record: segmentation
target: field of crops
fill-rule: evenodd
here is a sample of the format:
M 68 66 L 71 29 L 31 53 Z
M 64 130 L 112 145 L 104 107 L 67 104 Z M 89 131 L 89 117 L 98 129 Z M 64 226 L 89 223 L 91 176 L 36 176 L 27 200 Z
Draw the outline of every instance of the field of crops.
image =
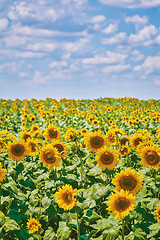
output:
M 85 240 L 89 239 L 96 240 L 125 240 L 160 240 L 160 105 L 160 100 L 141 100 L 125 97 L 127 98 L 102 98 L 91 100 L 79 100 L 63 99 L 57 100 L 49 98 L 45 100 L 27 99 L 22 101 L 18 99 L 13 100 L 0 99 L 0 180 L 1 184 L 0 191 L 0 239 L 31 240 L 37 239 L 52 240 Z

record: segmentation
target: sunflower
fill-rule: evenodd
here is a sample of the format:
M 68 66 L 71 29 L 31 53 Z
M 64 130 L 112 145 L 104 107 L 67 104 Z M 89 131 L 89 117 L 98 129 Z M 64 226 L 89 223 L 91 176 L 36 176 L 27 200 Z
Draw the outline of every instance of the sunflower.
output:
M 119 142 L 120 146 L 125 145 L 127 144 L 125 143 L 129 144 L 130 142 L 130 138 L 128 137 L 124 137 L 122 138 L 121 138 Z
M 54 125 L 49 125 L 45 132 L 45 135 L 48 140 L 58 140 L 60 137 L 60 133 L 59 128 L 58 128 Z
M 17 159 L 15 160 L 20 161 L 24 159 L 24 158 L 28 153 L 27 145 L 23 142 L 18 141 L 14 141 L 14 142 L 9 144 L 8 149 L 7 149 L 9 157 L 13 159 Z
M 88 133 L 88 129 L 82 128 L 80 131 L 81 136 L 86 136 L 84 135 Z
M 160 225 L 160 205 L 156 205 L 156 208 L 154 212 L 156 213 L 157 217 L 157 221 Z
M 122 157 L 127 155 L 131 150 L 129 146 L 122 146 L 119 150 L 118 148 L 119 155 Z
M 0 162 L 0 182 L 2 182 L 5 177 L 6 173 L 7 173 L 6 170 L 2 168 L 2 164 Z
M 110 129 L 106 134 L 108 144 L 111 145 L 116 145 L 118 140 L 117 137 L 117 136 L 114 131 L 113 129 Z
M 122 189 L 126 191 L 129 191 L 129 193 L 136 194 L 141 188 L 143 183 L 142 176 L 133 169 L 128 168 L 124 170 L 123 171 L 122 169 L 120 173 L 117 173 L 115 179 L 112 180 L 112 184 L 116 186 L 116 188 L 115 190 L 117 191 Z
M 113 215 L 115 215 L 115 218 L 122 219 L 126 217 L 129 213 L 129 212 L 135 208 L 135 197 L 131 194 L 128 193 L 128 191 L 124 191 L 123 189 L 119 191 L 121 192 L 116 192 L 115 195 L 112 191 L 110 198 L 110 202 L 109 200 L 107 204 L 108 207 L 106 208 L 107 210 L 112 212 Z
M 60 159 L 59 154 L 57 149 L 55 148 L 50 144 L 47 145 L 41 149 L 40 154 L 40 162 L 44 163 L 43 164 L 43 166 L 48 167 L 50 169 L 54 167 L 60 166 L 59 165 Z
M 34 125 L 31 127 L 31 131 L 34 132 L 38 130 L 39 130 L 39 126 L 38 125 Z
M 26 143 L 28 143 L 29 151 L 30 151 L 29 155 L 32 156 L 36 156 L 38 149 L 38 145 L 37 140 L 30 140 Z
M 118 156 L 117 151 L 107 147 L 104 147 L 100 149 L 97 152 L 97 156 L 95 158 L 95 162 L 96 160 L 99 166 L 100 167 L 104 169 L 106 169 L 106 168 L 110 170 L 111 170 L 117 165 L 118 161 Z
M 41 224 L 34 218 L 30 218 L 27 223 L 27 227 L 29 230 L 29 234 L 32 234 L 38 231 L 41 226 Z
M 57 140 L 58 141 L 54 141 L 52 145 L 53 147 L 57 149 L 60 154 L 61 157 L 66 157 L 67 156 L 67 152 L 68 150 L 65 144 L 64 143 Z
M 131 143 L 132 149 L 134 149 L 135 150 L 138 146 L 140 143 L 144 141 L 144 136 L 141 134 L 136 133 L 136 134 L 133 135 L 131 139 Z
M 78 134 L 76 130 L 77 129 L 71 128 L 69 128 L 66 132 L 66 134 L 65 134 L 68 140 L 71 141 L 75 141 L 77 138 L 77 134 Z
M 101 131 L 97 131 L 95 132 L 88 133 L 84 136 L 85 140 L 86 147 L 89 151 L 90 150 L 94 152 L 103 147 L 104 147 L 104 146 L 106 143 L 106 139 L 104 135 L 103 136 Z
M 22 141 L 26 142 L 32 138 L 32 134 L 31 133 L 26 131 L 22 131 L 20 135 L 20 137 L 21 141 Z
M 75 206 L 76 202 L 75 196 L 77 193 L 77 189 L 73 189 L 71 185 L 67 184 L 63 186 L 61 186 L 63 187 L 59 189 L 55 194 L 55 195 L 57 198 L 56 202 L 58 203 L 59 207 L 64 209 L 65 210 L 70 210 Z
M 158 168 L 160 165 L 160 150 L 159 146 L 155 145 L 151 145 L 153 146 L 144 146 L 140 151 L 139 155 L 142 160 L 141 159 L 141 163 L 146 167 L 151 168 Z
M 4 150 L 6 145 L 3 139 L 1 137 L 0 139 L 0 153 Z

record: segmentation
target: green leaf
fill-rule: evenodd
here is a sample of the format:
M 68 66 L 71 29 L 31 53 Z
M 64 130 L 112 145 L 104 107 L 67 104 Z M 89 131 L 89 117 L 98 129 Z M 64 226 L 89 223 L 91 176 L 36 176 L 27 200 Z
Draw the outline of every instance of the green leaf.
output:
M 25 240 L 29 239 L 30 238 L 30 234 L 29 234 L 27 229 L 22 229 L 20 230 L 15 232 L 15 233 L 18 238 L 18 239 Z
M 115 240 L 117 238 L 119 231 L 113 228 L 114 229 L 111 229 L 103 231 L 102 235 L 105 239 L 106 240 Z
M 155 231 L 160 230 L 160 224 L 158 223 L 156 223 L 149 226 L 149 228 L 150 230 Z
M 47 240 L 53 240 L 55 237 L 56 236 L 54 231 L 52 227 L 47 227 L 49 228 L 45 231 L 44 238 L 42 239 Z
M 20 227 L 15 220 L 11 219 L 8 217 L 6 217 L 6 221 L 5 224 L 4 229 L 6 232 L 16 230 L 20 230 Z
M 60 240 L 68 240 L 71 232 L 70 228 L 67 226 L 65 222 L 60 222 L 59 225 L 59 227 L 57 231 L 57 239 Z
M 137 228 L 133 233 L 133 235 L 137 238 L 134 240 L 146 240 L 146 233 L 142 231 L 142 229 L 141 228 Z
M 21 214 L 16 210 L 18 209 L 11 209 L 8 216 L 12 219 L 14 219 L 18 224 L 21 220 Z

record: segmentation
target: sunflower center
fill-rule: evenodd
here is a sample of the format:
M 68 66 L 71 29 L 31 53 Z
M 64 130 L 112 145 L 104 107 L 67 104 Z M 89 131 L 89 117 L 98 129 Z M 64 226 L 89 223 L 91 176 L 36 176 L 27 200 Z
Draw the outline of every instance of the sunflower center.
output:
M 32 137 L 28 134 L 25 134 L 23 137 L 23 138 L 25 141 L 25 142 L 29 139 L 27 138 L 31 138 Z
M 126 210 L 129 206 L 130 205 L 130 201 L 126 198 L 125 197 L 122 197 L 118 198 L 115 202 L 115 207 L 118 212 L 122 212 Z
M 36 151 L 36 144 L 32 143 L 30 144 L 31 150 L 32 152 Z
M 67 191 L 67 192 L 64 193 L 63 196 L 64 201 L 68 204 L 70 204 L 72 201 L 72 193 L 71 193 Z
M 93 148 L 97 148 L 97 149 L 102 147 L 104 143 L 104 139 L 103 138 L 99 136 L 94 136 L 96 137 L 93 137 L 90 139 L 90 143 Z
M 111 134 L 109 137 L 109 141 L 112 143 L 116 142 L 115 141 L 115 136 Z
M 134 144 L 136 148 L 138 146 L 141 141 L 142 143 L 142 138 L 138 137 L 134 140 Z
M 125 145 L 127 141 L 128 143 L 129 141 L 129 139 L 128 138 L 124 138 L 120 140 L 120 145 Z
M 157 151 L 151 150 L 147 151 L 147 153 L 145 155 L 145 156 L 147 163 L 149 163 L 151 165 L 157 165 L 157 164 L 159 161 L 159 155 L 155 152 Z
M 59 135 L 58 134 L 57 130 L 55 130 L 51 129 L 53 130 L 49 130 L 49 135 L 51 138 L 55 138 Z
M 131 191 L 136 187 L 137 183 L 136 179 L 132 176 L 124 176 L 122 177 L 121 177 L 119 181 L 120 185 L 121 188 L 125 190 Z
M 113 161 L 113 155 L 110 153 L 106 151 L 107 152 L 105 152 L 101 155 L 100 160 L 103 164 L 108 165 L 112 163 Z
M 25 150 L 24 146 L 20 144 L 17 144 L 11 147 L 11 151 L 14 156 L 22 156 L 24 154 Z
M 43 156 L 45 161 L 48 163 L 54 163 L 56 161 L 56 157 L 54 155 L 52 151 L 48 150 L 45 151 Z
M 60 144 L 55 144 L 54 147 L 58 149 L 57 150 L 59 151 L 60 154 L 63 150 L 64 152 L 64 149 L 62 145 Z

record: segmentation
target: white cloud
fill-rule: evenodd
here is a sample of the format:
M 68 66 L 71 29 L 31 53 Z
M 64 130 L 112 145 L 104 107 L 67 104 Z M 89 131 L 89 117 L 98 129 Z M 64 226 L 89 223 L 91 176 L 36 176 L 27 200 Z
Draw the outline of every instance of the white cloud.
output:
M 17 52 L 19 51 L 15 51 L 14 55 L 16 56 L 14 57 L 28 58 L 32 58 L 36 57 L 39 58 L 45 55 L 43 54 L 45 53 L 37 53 L 29 51 L 25 51 L 19 52 L 21 51 Z
M 110 38 L 103 38 L 102 40 L 102 44 L 106 45 L 109 44 L 107 45 L 111 44 L 120 43 L 126 40 L 126 33 L 122 32 L 120 33 L 119 33 Z
M 28 44 L 26 48 L 26 49 L 34 51 L 52 51 L 56 48 L 57 44 L 55 43 L 36 43 L 34 44 Z
M 137 34 L 131 34 L 129 37 L 128 41 L 132 44 L 142 44 L 143 42 L 148 41 L 154 36 L 158 33 L 158 29 L 153 25 L 148 25 L 150 26 L 145 26 L 143 29 L 139 30 Z
M 99 65 L 100 64 L 110 64 L 115 63 L 122 62 L 129 56 L 126 54 L 124 54 L 108 51 L 106 52 L 106 56 L 97 55 L 92 58 L 87 58 L 83 59 L 82 63 L 85 64 Z
M 73 42 L 66 42 L 62 44 L 62 49 L 63 47 L 66 51 L 70 52 L 74 52 L 78 51 L 82 49 L 84 50 L 86 44 L 90 41 L 90 37 L 86 38 L 81 38 L 77 41 Z
M 19 71 L 20 68 L 23 63 L 23 61 L 22 61 L 18 63 L 16 62 L 8 62 L 1 65 L 0 66 L 0 71 L 4 71 L 5 69 L 9 70 L 13 72 L 15 72 Z
M 148 74 L 153 73 L 155 71 L 160 69 L 160 56 L 148 56 L 142 65 L 135 66 L 134 69 L 136 71 L 143 71 L 143 73 Z
M 149 8 L 156 7 L 160 6 L 160 0 L 118 0 L 120 1 L 114 0 L 100 0 L 98 1 L 104 4 L 117 7 L 128 8 Z
M 67 66 L 67 62 L 65 61 L 53 61 L 53 62 L 49 64 L 50 69 L 51 68 L 62 67 L 66 67 Z
M 22 37 L 14 35 L 10 35 L 8 36 L 4 38 L 3 39 L 4 43 L 5 42 L 6 47 L 12 47 L 25 45 L 27 41 L 27 38 L 26 37 Z
M 145 57 L 144 56 L 140 51 L 136 50 L 135 50 L 130 54 L 132 54 L 131 59 L 132 60 L 136 62 L 141 60 Z
M 41 37 L 39 36 L 48 37 L 57 36 L 68 37 L 66 36 L 75 37 L 84 37 L 88 35 L 89 34 L 85 31 L 79 32 L 67 32 L 55 31 L 46 29 L 38 28 L 34 28 L 27 26 L 22 26 L 19 24 L 17 24 L 12 26 L 12 30 L 11 33 L 15 34 L 24 35 L 33 36 L 31 37 L 36 36 Z
M 50 19 L 48 20 L 55 21 L 57 18 L 57 14 L 55 10 L 51 7 L 52 8 L 48 8 L 43 5 L 43 6 L 40 4 L 30 4 L 26 2 L 23 1 L 19 3 L 18 2 L 14 2 L 14 6 L 12 5 L 8 13 L 8 17 L 12 20 L 18 20 L 19 18 L 26 19 L 35 19 L 40 21 L 41 20 Z
M 8 19 L 6 18 L 2 18 L 4 19 L 0 19 L 0 31 L 1 31 L 5 30 L 8 26 Z
M 27 76 L 28 74 L 24 72 L 19 72 L 19 77 L 23 78 Z
M 118 27 L 117 24 L 108 24 L 110 25 L 101 31 L 106 34 L 111 34 L 117 31 Z
M 119 64 L 119 65 L 108 66 L 104 67 L 102 71 L 105 73 L 109 73 L 122 72 L 130 68 L 130 66 L 128 63 L 127 65 L 123 64 Z
M 50 77 L 50 75 L 44 76 L 43 77 L 41 71 L 36 71 L 38 70 L 34 71 L 33 83 L 38 84 L 45 84 Z
M 155 85 L 160 86 L 160 79 L 157 79 L 154 81 Z
M 106 19 L 107 18 L 103 15 L 98 15 L 93 17 L 92 16 L 91 22 L 94 23 L 100 23 L 105 21 Z
M 135 15 L 130 17 L 129 16 L 125 18 L 125 22 L 129 23 L 130 22 L 135 24 L 139 24 L 137 25 L 141 24 L 144 25 L 148 23 L 148 18 L 146 16 L 140 17 L 139 15 Z

